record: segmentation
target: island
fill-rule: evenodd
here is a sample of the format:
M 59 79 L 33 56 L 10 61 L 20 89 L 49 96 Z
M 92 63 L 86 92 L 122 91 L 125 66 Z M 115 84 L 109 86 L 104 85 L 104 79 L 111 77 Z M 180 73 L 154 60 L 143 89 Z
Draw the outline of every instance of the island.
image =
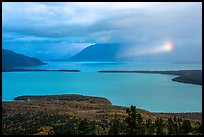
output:
M 17 68 L 14 68 L 10 69 L 2 70 L 2 72 L 27 72 L 25 71 L 32 72 L 46 72 L 44 71 L 51 72 L 56 72 L 54 71 L 59 72 L 80 72 L 80 70 L 64 70 L 66 69 L 53 70 L 39 69 L 29 69 Z
M 97 72 L 102 73 L 145 73 L 160 74 L 164 74 L 177 75 L 178 77 L 173 78 L 172 81 L 180 82 L 184 83 L 188 83 L 193 84 L 202 85 L 202 70 L 186 70 L 170 71 L 150 71 L 136 70 L 132 71 L 126 70 L 101 70 Z

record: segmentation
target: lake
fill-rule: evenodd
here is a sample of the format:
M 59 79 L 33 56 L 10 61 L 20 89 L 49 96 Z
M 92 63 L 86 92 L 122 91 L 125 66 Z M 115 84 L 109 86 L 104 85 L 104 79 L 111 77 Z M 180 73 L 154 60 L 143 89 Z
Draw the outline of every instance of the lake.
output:
M 202 112 L 202 86 L 182 83 L 172 81 L 173 75 L 153 74 L 131 73 L 97 73 L 98 70 L 110 69 L 137 70 L 172 70 L 195 69 L 202 69 L 202 64 L 170 64 L 160 63 L 156 64 L 146 63 L 128 63 L 106 62 L 47 62 L 50 64 L 31 68 L 44 69 L 80 69 L 82 72 L 2 72 L 2 101 L 11 101 L 14 97 L 24 95 L 36 95 L 69 94 L 79 94 L 93 96 L 105 97 L 111 101 L 113 105 L 117 105 L 126 106 L 135 105 L 139 108 L 154 112 Z

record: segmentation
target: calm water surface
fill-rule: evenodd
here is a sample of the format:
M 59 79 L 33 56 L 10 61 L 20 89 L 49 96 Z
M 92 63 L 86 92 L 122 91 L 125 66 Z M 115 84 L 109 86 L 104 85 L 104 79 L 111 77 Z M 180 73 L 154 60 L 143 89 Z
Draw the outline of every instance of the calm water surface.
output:
M 152 63 L 136 62 L 138 63 L 130 62 L 76 62 L 50 61 L 43 61 L 48 63 L 49 64 L 40 66 L 32 67 L 28 67 L 26 68 L 35 69 L 49 69 L 53 70 L 58 69 L 78 69 L 84 72 L 96 72 L 99 70 L 105 70 L 103 69 L 114 70 L 118 69 L 125 70 L 177 70 L 196 69 L 202 69 L 202 64 L 178 64 L 160 63 Z
M 83 63 L 77 62 L 68 64 L 64 62 L 51 62 L 49 64 L 49 68 L 54 69 L 80 69 L 82 72 L 77 73 L 69 72 L 2 72 L 2 89 L 3 101 L 13 100 L 14 97 L 22 95 L 29 95 L 74 94 L 78 94 L 105 97 L 111 101 L 113 105 L 119 105 L 126 106 L 135 105 L 140 108 L 155 112 L 189 112 L 193 111 L 200 112 L 202 111 L 202 86 L 197 85 L 180 83 L 172 81 L 171 80 L 174 76 L 170 75 L 154 74 L 128 73 L 97 73 L 97 70 L 106 69 L 120 69 L 120 68 L 128 70 L 170 70 L 193 69 L 200 69 L 203 67 L 197 64 L 188 64 L 184 65 L 174 64 L 152 64 L 152 69 L 150 64 L 123 64 L 111 62 L 107 63 L 105 62 L 101 64 L 96 62 L 90 63 L 91 62 Z M 36 68 L 44 68 L 48 67 L 47 65 Z

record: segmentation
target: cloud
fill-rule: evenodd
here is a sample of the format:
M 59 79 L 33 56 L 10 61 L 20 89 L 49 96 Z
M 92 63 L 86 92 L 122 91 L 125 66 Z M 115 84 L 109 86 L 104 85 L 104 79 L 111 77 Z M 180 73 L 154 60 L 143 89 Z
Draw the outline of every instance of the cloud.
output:
M 175 46 L 182 45 L 179 49 L 188 50 L 188 46 L 195 46 L 197 50 L 202 48 L 202 2 L 131 2 L 90 2 L 86 3 L 82 2 L 28 2 L 30 3 L 23 2 L 19 3 L 15 2 L 3 2 L 2 7 L 2 18 L 3 38 L 4 44 L 9 43 L 6 41 L 13 41 L 13 44 L 23 41 L 25 46 L 29 42 L 43 41 L 44 42 L 54 42 L 59 44 L 65 40 L 66 44 L 73 43 L 86 43 L 109 42 L 116 42 L 133 43 L 132 45 L 145 47 L 145 45 L 156 45 L 171 39 L 175 44 Z M 192 45 L 188 44 L 192 42 Z M 179 51 L 175 51 L 176 54 Z M 200 52 L 199 54 L 201 58 Z
M 142 35 L 148 35 L 149 32 L 153 32 L 160 36 L 159 33 L 166 33 L 170 35 L 174 33 L 177 27 L 188 28 L 188 30 L 193 27 L 192 24 L 196 22 L 201 17 L 198 8 L 200 4 L 190 3 L 144 3 L 140 2 L 126 3 L 122 2 L 116 3 L 77 3 L 40 3 L 42 2 L 34 3 L 17 3 L 3 3 L 3 29 L 10 32 L 16 32 L 29 35 L 35 35 L 47 37 L 73 37 L 81 36 L 85 37 L 86 35 L 91 36 L 102 31 L 106 31 L 107 32 L 111 30 L 116 31 L 120 30 L 123 32 L 137 34 L 137 36 Z M 191 28 L 187 27 L 191 25 Z M 182 33 L 182 29 L 180 32 Z M 102 35 L 106 35 L 105 33 Z M 175 32 L 179 33 L 178 31 Z

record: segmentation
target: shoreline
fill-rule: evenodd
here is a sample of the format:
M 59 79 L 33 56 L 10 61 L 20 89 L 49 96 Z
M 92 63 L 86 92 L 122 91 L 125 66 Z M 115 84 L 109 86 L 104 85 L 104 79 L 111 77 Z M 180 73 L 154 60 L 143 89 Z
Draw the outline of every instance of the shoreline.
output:
M 35 108 L 34 106 L 37 106 L 41 103 L 46 104 L 52 104 L 55 106 L 56 106 L 63 104 L 81 104 L 89 106 L 91 105 L 95 106 L 96 105 L 101 107 L 102 108 L 107 108 L 105 109 L 111 108 L 117 110 L 124 110 L 129 107 L 127 106 L 123 106 L 113 105 L 111 101 L 108 99 L 104 97 L 93 96 L 89 96 L 77 94 L 58 94 L 54 95 L 27 95 L 19 96 L 15 97 L 13 101 L 2 101 L 3 106 L 5 107 L 6 104 L 11 106 L 16 104 L 17 106 L 17 103 L 19 107 L 23 109 L 23 106 L 27 104 L 33 104 L 31 105 Z M 144 112 L 148 115 L 155 115 L 164 117 L 168 116 L 172 116 L 183 117 L 193 119 L 202 120 L 202 111 L 200 112 L 193 112 L 195 111 L 187 112 L 154 112 L 144 109 L 138 108 L 138 110 Z M 52 108 L 48 108 L 46 109 L 50 109 Z M 57 109 L 59 107 L 56 107 L 56 108 Z
M 63 69 L 55 70 L 51 70 L 37 69 L 13 69 L 9 70 L 2 70 L 2 72 L 24 72 L 28 71 L 31 72 L 29 71 L 36 72 L 34 71 L 41 72 L 47 71 L 52 72 L 57 72 L 55 71 L 64 72 L 82 72 L 79 70 L 67 70 Z
M 130 106 L 120 105 L 114 105 L 110 100 L 105 97 L 93 96 L 78 94 L 53 94 L 51 95 L 47 94 L 45 95 L 28 95 L 16 96 L 13 100 L 9 100 L 5 101 L 2 100 L 2 103 L 17 102 L 32 102 L 49 101 L 60 101 L 83 101 L 87 102 L 86 101 L 91 99 L 91 100 L 103 100 L 103 103 L 106 102 L 105 104 L 108 105 L 120 107 L 128 107 Z M 155 111 L 150 111 L 143 108 L 139 108 L 139 109 L 147 111 L 151 113 L 162 114 L 185 114 L 190 113 L 188 114 L 196 113 L 194 114 L 202 113 L 202 111 L 191 111 L 183 112 L 185 111 L 177 112 L 173 112 Z M 96 102 L 96 101 L 92 101 L 93 102 L 88 102 L 95 104 Z M 97 104 L 98 103 L 102 101 L 97 101 Z
M 143 73 L 160 74 L 168 74 L 178 76 L 176 77 L 175 77 L 171 80 L 174 81 L 183 83 L 192 84 L 201 85 L 202 87 L 202 70 L 186 70 L 170 71 L 144 71 L 140 70 L 136 71 L 120 70 L 100 70 L 97 72 L 102 73 Z
M 54 95 L 40 95 L 30 96 L 28 95 L 15 97 L 20 101 L 10 102 L 2 102 L 2 134 L 5 135 L 51 135 L 50 132 L 51 131 L 53 135 L 79 135 L 78 133 L 82 133 L 81 135 L 88 135 L 86 131 L 90 131 L 91 129 L 90 135 L 113 135 L 108 131 L 111 131 L 112 127 L 111 125 L 119 125 L 122 134 L 117 135 L 128 135 L 125 131 L 127 123 L 127 119 L 134 114 L 138 115 L 140 121 L 142 125 L 149 128 L 145 130 L 145 134 L 141 135 L 150 135 L 148 131 L 152 128 L 156 129 L 154 135 L 157 135 L 158 126 L 155 126 L 159 120 L 160 121 L 165 130 L 169 131 L 168 128 L 169 119 L 172 119 L 173 124 L 181 125 L 174 128 L 179 130 L 179 135 L 184 133 L 178 129 L 185 128 L 186 123 L 188 122 L 189 127 L 194 127 L 198 125 L 200 130 L 202 126 L 202 113 L 158 113 L 151 112 L 133 105 L 127 107 L 121 106 L 117 106 L 113 105 L 107 98 L 95 96 L 86 96 L 78 94 L 58 94 Z M 202 134 L 202 131 L 199 130 L 199 132 L 193 128 L 191 128 L 193 134 L 198 135 L 197 132 Z M 173 135 L 168 132 L 166 132 L 165 135 Z M 151 121 L 153 127 L 148 126 Z
M 177 111 L 175 112 L 171 111 L 167 112 L 163 111 L 151 111 L 143 108 L 139 108 L 139 109 L 147 111 L 151 113 L 160 114 L 173 114 L 171 115 L 178 114 L 200 114 L 203 112 L 201 111 L 188 111 L 184 112 L 186 111 L 181 111 L 177 112 Z M 23 103 L 27 103 L 31 102 L 29 103 L 41 101 L 43 100 L 16 100 L 12 99 L 14 100 L 2 100 L 2 103 L 13 103 L 18 102 Z M 122 107 L 126 108 L 130 106 L 121 105 L 117 105 L 113 104 L 111 105 L 117 107 Z M 36 96 L 34 95 L 29 95 L 32 96 Z M 47 96 L 51 96 L 53 95 L 49 95 Z
M 98 73 L 142 73 L 159 74 L 163 74 L 174 75 L 177 77 L 172 78 L 172 81 L 184 83 L 189 84 L 193 84 L 202 86 L 202 70 L 186 70 L 168 71 L 159 71 L 141 70 L 108 70 L 99 70 Z M 2 72 L 81 72 L 81 70 L 70 70 L 62 69 L 54 70 L 36 69 L 20 69 L 14 68 L 16 69 L 3 69 Z

